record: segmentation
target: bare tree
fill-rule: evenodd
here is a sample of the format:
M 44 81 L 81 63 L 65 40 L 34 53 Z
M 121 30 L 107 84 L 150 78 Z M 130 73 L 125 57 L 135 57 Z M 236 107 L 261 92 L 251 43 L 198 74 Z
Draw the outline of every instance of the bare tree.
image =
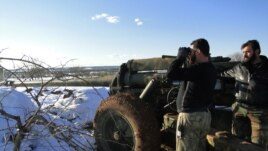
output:
M 77 125 L 71 122 L 75 119 L 65 119 L 70 125 L 60 124 L 57 122 L 57 118 L 48 118 L 48 115 L 57 115 L 57 117 L 61 117 L 61 114 L 65 114 L 63 109 L 61 113 L 54 113 L 55 106 L 53 105 L 45 107 L 43 105 L 44 99 L 48 96 L 44 96 L 44 91 L 48 90 L 47 86 L 52 82 L 56 80 L 63 80 L 64 83 L 69 79 L 63 77 L 74 77 L 82 80 L 86 83 L 89 82 L 76 75 L 69 75 L 68 73 L 58 72 L 54 70 L 49 66 L 41 62 L 29 57 L 23 57 L 18 59 L 16 58 L 8 58 L 0 57 L 0 60 L 15 62 L 21 62 L 21 66 L 15 66 L 17 67 L 14 71 L 3 67 L 9 74 L 16 78 L 20 85 L 22 85 L 37 105 L 37 109 L 24 121 L 18 115 L 14 115 L 6 111 L 5 107 L 2 104 L 2 100 L 5 99 L 5 96 L 1 97 L 0 104 L 0 118 L 3 117 L 8 121 L 12 120 L 16 122 L 16 127 L 9 127 L 13 133 L 10 135 L 10 139 L 14 144 L 13 151 L 20 151 L 22 141 L 39 137 L 40 138 L 53 137 L 59 142 L 64 142 L 58 144 L 68 144 L 68 146 L 74 150 L 94 150 L 94 145 L 87 139 L 90 137 L 94 137 L 86 130 L 91 127 L 91 123 L 85 123 L 82 125 Z M 23 77 L 18 74 L 27 74 L 31 75 L 27 77 L 33 78 L 36 77 L 40 78 L 40 82 L 41 84 L 38 91 L 34 91 L 28 86 L 26 81 L 30 79 L 21 78 Z M 63 95 L 63 97 L 69 97 L 71 102 L 75 97 L 72 90 L 65 89 L 64 92 L 59 92 L 55 91 L 56 89 L 49 90 L 52 94 L 56 94 Z M 47 137 L 40 129 L 36 129 L 36 126 L 41 126 L 49 130 L 49 134 Z M 77 135 L 78 135 L 84 139 L 83 143 L 75 139 Z M 48 79 L 43 79 L 43 76 L 47 74 L 52 76 Z M 63 150 L 66 149 L 64 146 L 60 146 Z M 96 91 L 99 96 L 103 98 L 100 94 Z M 24 72 L 16 72 L 19 70 Z M 66 107 L 70 104 L 66 104 Z
M 242 61 L 242 53 L 240 52 L 236 52 L 228 56 L 230 57 L 232 61 Z

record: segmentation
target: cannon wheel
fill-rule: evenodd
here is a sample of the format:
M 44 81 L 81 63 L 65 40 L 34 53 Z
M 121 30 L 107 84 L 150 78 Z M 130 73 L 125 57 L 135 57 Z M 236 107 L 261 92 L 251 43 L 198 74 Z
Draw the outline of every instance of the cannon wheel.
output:
M 127 151 L 131 150 L 140 151 L 156 151 L 160 149 L 160 129 L 158 128 L 158 124 L 154 114 L 145 104 L 135 97 L 129 94 L 124 93 L 120 93 L 110 97 L 105 101 L 102 102 L 97 111 L 94 121 L 95 133 L 95 137 L 98 150 L 105 151 Z

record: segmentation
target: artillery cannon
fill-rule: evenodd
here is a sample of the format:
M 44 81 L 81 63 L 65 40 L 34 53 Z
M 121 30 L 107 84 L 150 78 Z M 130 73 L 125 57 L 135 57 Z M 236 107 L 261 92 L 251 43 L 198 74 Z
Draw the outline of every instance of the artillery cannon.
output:
M 163 56 L 158 58 L 154 58 L 131 60 L 121 65 L 120 69 L 113 80 L 110 85 L 110 95 L 98 108 L 94 120 L 95 136 L 98 150 L 105 151 L 126 151 L 130 150 L 141 151 L 146 151 L 169 150 L 175 149 L 175 139 L 177 114 L 175 101 L 178 91 L 179 83 L 173 82 L 174 83 L 167 82 L 166 75 L 167 70 L 172 61 L 175 59 L 175 56 Z M 234 79 L 226 78 L 218 77 L 213 98 L 214 108 L 211 109 L 212 117 L 212 125 L 213 131 L 231 131 L 231 125 L 232 113 L 230 107 L 235 99 L 234 94 Z M 239 62 L 230 62 L 230 58 L 224 57 L 212 57 L 211 60 L 217 70 L 221 70 L 231 68 Z

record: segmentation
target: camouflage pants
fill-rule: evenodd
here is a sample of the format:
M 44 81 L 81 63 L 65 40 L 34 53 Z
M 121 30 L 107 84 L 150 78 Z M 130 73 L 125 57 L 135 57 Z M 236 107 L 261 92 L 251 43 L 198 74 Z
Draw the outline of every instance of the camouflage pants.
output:
M 234 103 L 232 107 L 233 107 L 233 118 L 232 129 L 232 133 L 240 138 L 244 139 L 251 142 L 259 145 L 264 148 L 268 150 L 268 109 L 258 109 L 250 110 L 240 106 L 238 103 Z
M 211 115 L 209 111 L 207 112 L 203 112 L 183 113 L 179 113 L 178 119 L 177 121 L 176 142 L 176 151 L 206 151 L 206 135 L 209 131 L 210 129 L 211 119 Z

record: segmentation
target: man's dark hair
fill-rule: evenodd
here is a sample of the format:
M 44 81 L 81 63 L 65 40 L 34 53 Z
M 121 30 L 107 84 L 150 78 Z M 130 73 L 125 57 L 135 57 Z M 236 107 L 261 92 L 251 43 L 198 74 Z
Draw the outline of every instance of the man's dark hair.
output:
M 261 49 L 258 41 L 256 40 L 248 40 L 246 43 L 242 44 L 241 49 L 242 49 L 248 46 L 252 46 L 250 47 L 252 48 L 254 52 L 258 49 L 259 49 L 259 55 L 261 53 Z
M 210 51 L 209 53 L 210 49 L 209 44 L 207 40 L 202 38 L 198 38 L 200 39 L 197 39 L 193 41 L 192 40 L 191 46 L 192 44 L 194 48 L 200 49 L 200 52 L 201 50 L 203 54 L 208 57 L 210 56 Z

